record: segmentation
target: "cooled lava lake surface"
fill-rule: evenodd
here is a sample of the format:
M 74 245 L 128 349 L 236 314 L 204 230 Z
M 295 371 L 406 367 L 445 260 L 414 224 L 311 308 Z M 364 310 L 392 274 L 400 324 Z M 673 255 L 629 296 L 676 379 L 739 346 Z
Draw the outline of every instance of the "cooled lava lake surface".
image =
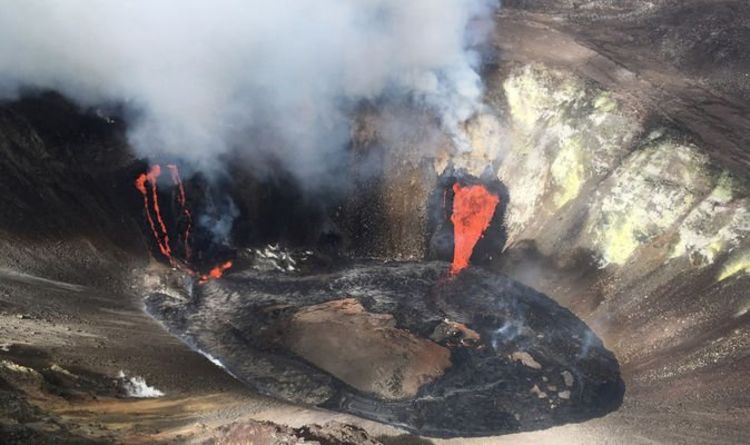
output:
M 284 400 L 339 411 L 401 427 L 412 432 L 435 437 L 484 436 L 535 430 L 606 415 L 620 407 L 625 390 L 616 358 L 584 322 L 546 296 L 504 276 L 478 268 L 469 268 L 453 279 L 448 276 L 449 264 L 441 262 L 409 263 L 360 262 L 337 270 L 312 274 L 294 274 L 243 269 L 219 280 L 196 286 L 187 300 L 156 293 L 146 297 L 147 311 L 187 343 L 219 361 L 229 373 L 260 392 Z

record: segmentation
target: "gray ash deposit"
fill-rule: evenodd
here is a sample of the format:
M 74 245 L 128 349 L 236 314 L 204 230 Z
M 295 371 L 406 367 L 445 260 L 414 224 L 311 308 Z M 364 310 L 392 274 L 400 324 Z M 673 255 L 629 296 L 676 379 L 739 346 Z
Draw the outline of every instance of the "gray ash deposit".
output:
M 544 295 L 499 274 L 472 267 L 454 279 L 448 278 L 446 262 L 407 263 L 362 262 L 334 271 L 292 274 L 247 269 L 232 273 L 224 279 L 193 287 L 192 296 L 184 300 L 157 293 L 147 296 L 147 310 L 187 343 L 217 359 L 232 375 L 261 392 L 285 400 L 350 413 L 434 437 L 481 436 L 535 430 L 602 416 L 619 408 L 625 391 L 617 360 L 585 323 Z

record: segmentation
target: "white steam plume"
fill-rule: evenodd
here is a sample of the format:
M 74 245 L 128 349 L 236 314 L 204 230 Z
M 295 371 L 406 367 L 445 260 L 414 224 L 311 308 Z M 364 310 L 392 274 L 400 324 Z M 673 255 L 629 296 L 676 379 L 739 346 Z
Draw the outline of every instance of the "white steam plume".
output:
M 482 94 L 476 55 L 470 48 L 486 36 L 497 0 L 143 0 L 0 0 L 0 97 L 13 98 L 24 87 L 56 89 L 85 106 L 126 104 L 130 142 L 141 154 L 153 157 L 178 156 L 204 166 L 233 149 L 272 155 L 303 181 L 330 173 L 349 136 L 346 105 L 364 99 L 395 95 L 413 97 L 436 110 L 448 131 L 460 142 L 460 123 L 476 111 Z

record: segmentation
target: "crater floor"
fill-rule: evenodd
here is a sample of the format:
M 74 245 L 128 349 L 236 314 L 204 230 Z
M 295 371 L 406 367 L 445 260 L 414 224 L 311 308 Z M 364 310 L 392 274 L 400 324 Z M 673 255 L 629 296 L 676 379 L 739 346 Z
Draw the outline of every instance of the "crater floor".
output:
M 232 374 L 260 392 L 292 402 L 323 407 L 395 425 L 431 437 L 484 436 L 539 429 L 604 415 L 620 406 L 624 391 L 617 361 L 585 323 L 547 297 L 504 276 L 473 267 L 453 279 L 449 278 L 447 262 L 358 264 L 333 272 L 308 275 L 290 275 L 280 272 L 236 271 L 226 279 L 195 287 L 191 298 L 185 300 L 154 293 L 147 298 L 148 311 L 187 343 L 217 359 Z

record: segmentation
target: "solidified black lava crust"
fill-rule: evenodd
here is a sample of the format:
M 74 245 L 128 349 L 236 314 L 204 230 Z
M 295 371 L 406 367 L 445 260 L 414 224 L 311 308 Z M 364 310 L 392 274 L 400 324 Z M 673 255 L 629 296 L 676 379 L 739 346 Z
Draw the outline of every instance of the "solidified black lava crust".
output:
M 230 373 L 264 394 L 297 403 L 314 405 L 399 426 L 413 432 L 433 437 L 484 436 L 540 429 L 602 416 L 617 409 L 622 402 L 624 388 L 617 361 L 585 323 L 547 297 L 504 276 L 471 267 L 454 280 L 446 278 L 447 264 L 442 262 L 417 263 L 359 264 L 333 273 L 302 275 L 249 271 L 231 274 L 226 279 L 195 287 L 192 301 L 179 301 L 160 293 L 147 297 L 147 310 L 184 341 L 220 360 Z M 400 327 L 426 339 L 444 319 L 464 324 L 481 335 L 481 347 L 452 347 L 451 365 L 440 378 L 420 388 L 416 398 L 389 402 L 361 392 L 269 341 L 279 328 L 278 320 L 300 308 L 345 298 L 355 298 L 370 312 L 392 314 Z M 515 352 L 526 352 L 541 366 L 539 370 L 512 357 Z

